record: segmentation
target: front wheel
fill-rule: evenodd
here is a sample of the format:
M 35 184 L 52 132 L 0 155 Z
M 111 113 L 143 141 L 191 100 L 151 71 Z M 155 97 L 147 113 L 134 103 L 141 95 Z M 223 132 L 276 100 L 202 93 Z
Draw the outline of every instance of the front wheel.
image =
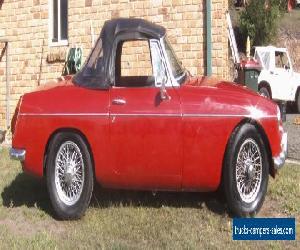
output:
M 230 139 L 226 152 L 223 173 L 223 185 L 228 206 L 231 212 L 233 212 L 235 216 L 244 217 L 254 216 L 260 209 L 263 203 L 267 191 L 269 166 L 266 150 L 265 146 L 261 137 L 254 125 L 246 124 L 241 127 L 236 129 Z
M 296 105 L 297 112 L 300 113 L 300 90 L 298 90 L 297 96 L 295 101 L 297 102 L 295 103 Z
M 271 96 L 267 88 L 265 87 L 261 87 L 259 90 L 259 94 L 262 96 L 267 97 L 265 98 L 271 99 Z
M 52 205 L 57 215 L 61 219 L 78 219 L 84 214 L 89 204 L 93 189 L 93 174 L 91 157 L 88 149 L 83 139 L 77 134 L 67 132 L 56 134 L 50 143 L 46 167 L 47 186 Z

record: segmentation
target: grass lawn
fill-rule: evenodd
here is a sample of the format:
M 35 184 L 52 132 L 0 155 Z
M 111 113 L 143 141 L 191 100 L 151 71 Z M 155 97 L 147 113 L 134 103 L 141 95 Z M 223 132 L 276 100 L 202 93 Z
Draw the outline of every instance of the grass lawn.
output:
M 274 241 L 238 242 L 232 241 L 231 225 L 232 221 L 222 204 L 214 193 L 205 194 L 193 193 L 157 193 L 155 197 L 149 192 L 117 191 L 97 189 L 94 193 L 91 204 L 86 214 L 81 220 L 64 222 L 53 219 L 53 213 L 47 193 L 45 183 L 22 173 L 20 164 L 8 159 L 8 150 L 0 147 L 0 249 L 18 249 L 23 248 L 48 249 L 56 248 L 61 249 L 88 248 L 123 249 L 154 249 L 161 248 L 176 249 L 181 248 L 198 249 L 202 248 L 217 249 L 221 248 L 264 249 L 268 248 L 279 249 L 283 248 L 300 249 L 300 166 L 292 165 L 285 166 L 276 180 L 270 179 L 270 183 L 267 198 L 261 211 L 257 216 L 261 217 L 296 217 L 297 225 L 297 241 Z

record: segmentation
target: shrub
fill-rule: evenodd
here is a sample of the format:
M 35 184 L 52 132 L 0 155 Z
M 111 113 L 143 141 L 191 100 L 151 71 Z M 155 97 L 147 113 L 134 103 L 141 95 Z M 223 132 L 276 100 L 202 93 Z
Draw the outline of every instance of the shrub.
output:
M 281 8 L 279 4 L 280 0 L 268 0 L 270 1 L 262 0 L 252 0 L 245 8 L 242 12 L 240 16 L 240 26 L 242 34 L 245 40 L 247 36 L 250 36 L 251 44 L 258 46 L 263 45 L 267 45 L 275 40 L 277 35 L 278 26 L 278 22 L 281 16 Z

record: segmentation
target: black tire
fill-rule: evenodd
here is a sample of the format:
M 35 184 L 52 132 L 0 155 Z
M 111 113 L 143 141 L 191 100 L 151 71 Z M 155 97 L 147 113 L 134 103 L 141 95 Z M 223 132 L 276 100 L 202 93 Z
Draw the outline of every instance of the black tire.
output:
M 54 136 L 49 145 L 48 155 L 46 165 L 46 171 L 47 187 L 51 202 L 55 212 L 58 218 L 65 220 L 78 219 L 83 216 L 90 202 L 93 190 L 94 182 L 93 170 L 91 156 L 87 146 L 82 137 L 77 134 L 69 132 L 61 132 Z M 73 166 L 68 177 L 70 187 L 74 183 L 74 187 L 80 186 L 81 188 L 73 202 L 65 201 L 66 193 L 62 192 L 63 185 L 55 183 L 55 176 L 57 167 L 56 163 L 56 159 L 58 157 L 59 150 L 63 149 L 65 144 L 69 144 L 69 148 L 79 150 L 79 157 L 72 163 L 69 163 L 69 166 Z M 73 170 L 77 167 L 80 168 L 81 178 L 83 184 L 76 186 L 74 180 L 75 172 L 79 169 Z M 65 183 L 67 182 L 66 169 L 64 166 L 64 176 Z M 74 162 L 78 161 L 77 159 L 82 163 L 81 165 L 76 165 Z
M 261 137 L 254 125 L 249 124 L 245 124 L 235 130 L 231 137 L 226 150 L 222 180 L 226 199 L 229 209 L 236 217 L 253 217 L 260 209 L 264 201 L 267 190 L 269 174 L 269 164 L 265 146 Z M 260 159 L 261 165 L 260 169 L 261 173 L 260 185 L 257 185 L 256 191 L 252 197 L 247 200 L 240 193 L 237 179 L 236 175 L 238 157 L 241 150 L 249 144 L 255 149 L 258 149 L 260 153 Z M 253 168 L 255 168 L 253 162 L 247 166 L 246 159 L 240 166 L 249 171 L 245 171 L 245 178 L 253 178 Z M 251 170 L 249 165 L 252 165 Z M 249 177 L 251 172 L 252 177 Z M 243 151 L 241 151 L 241 156 Z
M 259 88 L 259 93 L 260 95 L 265 97 L 271 99 L 271 95 L 266 87 L 263 87 Z
M 296 110 L 299 114 L 300 112 L 300 90 L 298 90 L 295 102 Z

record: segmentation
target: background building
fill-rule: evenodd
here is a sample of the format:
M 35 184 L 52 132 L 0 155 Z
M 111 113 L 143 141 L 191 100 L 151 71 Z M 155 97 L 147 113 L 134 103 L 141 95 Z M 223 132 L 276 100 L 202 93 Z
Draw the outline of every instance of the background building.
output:
M 36 87 L 60 76 L 63 68 L 66 51 L 70 47 L 81 47 L 83 51 L 83 61 L 88 54 L 92 45 L 93 35 L 97 38 L 105 20 L 118 17 L 134 17 L 143 18 L 162 25 L 167 29 L 169 38 L 178 57 L 185 67 L 189 69 L 191 73 L 201 75 L 206 73 L 206 1 L 200 0 L 102 0 L 0 0 L 0 129 L 6 129 L 7 92 L 6 85 L 6 44 L 8 44 L 8 73 L 10 98 L 9 112 L 11 117 L 20 95 L 32 90 Z M 228 55 L 227 24 L 225 18 L 225 12 L 228 8 L 228 0 L 211 0 L 212 68 L 213 75 L 224 78 L 228 78 L 229 67 Z M 128 57 L 129 62 L 134 59 Z

